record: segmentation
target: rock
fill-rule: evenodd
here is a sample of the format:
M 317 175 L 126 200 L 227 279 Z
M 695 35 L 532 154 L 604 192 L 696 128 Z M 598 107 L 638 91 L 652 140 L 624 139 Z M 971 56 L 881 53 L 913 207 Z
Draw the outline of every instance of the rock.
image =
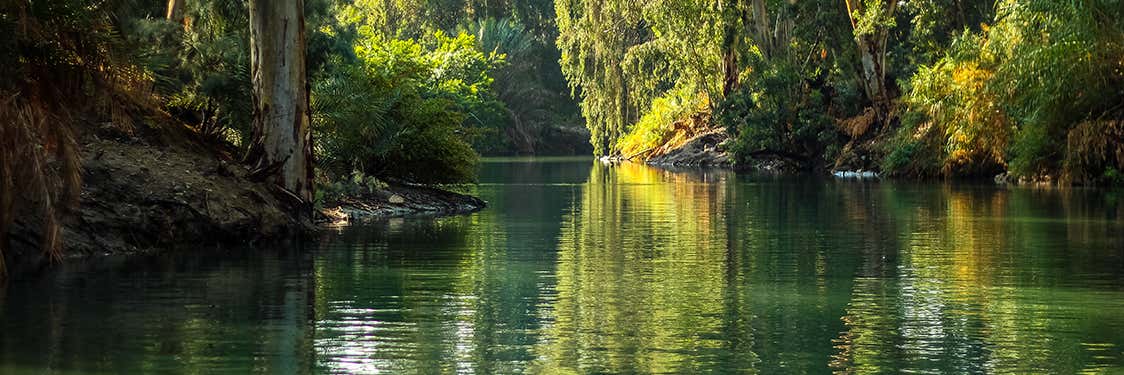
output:
M 361 194 L 342 198 L 338 201 L 325 203 L 325 207 L 320 210 L 321 222 L 331 225 L 340 225 L 356 221 L 384 219 L 407 216 L 441 216 L 471 213 L 484 208 L 487 203 L 475 197 L 426 186 L 401 183 L 394 183 L 389 185 L 386 191 L 381 191 L 375 194 Z
M 1005 185 L 1009 183 L 1009 175 L 1005 172 L 1003 173 L 997 174 L 994 178 L 994 182 L 999 185 Z
M 666 154 L 654 157 L 648 160 L 648 164 L 659 166 L 680 167 L 732 167 L 732 159 L 724 146 L 729 137 L 724 130 L 720 129 L 698 135 L 687 141 L 682 147 L 672 150 Z
M 879 174 L 872 171 L 866 171 L 859 169 L 861 170 L 853 171 L 846 170 L 842 171 L 836 171 L 831 174 L 836 178 L 857 179 L 875 179 L 879 178 Z

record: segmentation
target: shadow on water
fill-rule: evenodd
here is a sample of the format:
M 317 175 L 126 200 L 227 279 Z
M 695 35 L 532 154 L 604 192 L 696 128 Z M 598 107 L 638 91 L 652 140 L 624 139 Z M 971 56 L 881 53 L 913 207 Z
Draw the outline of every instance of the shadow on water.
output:
M 14 284 L 0 301 L 0 372 L 51 368 L 63 372 L 176 372 L 479 373 L 633 373 L 754 372 L 766 373 L 977 372 L 1059 373 L 1124 371 L 1124 196 L 1099 190 L 1007 189 L 984 185 L 865 182 L 800 177 L 737 175 L 722 170 L 673 172 L 632 164 L 609 166 L 586 159 L 504 160 L 485 161 L 479 185 L 464 188 L 489 201 L 489 209 L 467 216 L 432 219 L 394 219 L 330 231 L 309 244 L 278 249 L 115 258 L 103 265 L 69 264 L 43 279 Z
M 41 279 L 13 282 L 0 299 L 0 373 L 42 373 L 49 369 L 54 373 L 243 372 L 253 368 L 261 372 L 297 372 L 312 365 L 312 327 L 307 324 L 312 314 L 311 255 L 297 243 L 288 248 L 256 250 L 209 250 L 194 254 L 173 254 L 126 257 L 116 256 L 64 264 Z

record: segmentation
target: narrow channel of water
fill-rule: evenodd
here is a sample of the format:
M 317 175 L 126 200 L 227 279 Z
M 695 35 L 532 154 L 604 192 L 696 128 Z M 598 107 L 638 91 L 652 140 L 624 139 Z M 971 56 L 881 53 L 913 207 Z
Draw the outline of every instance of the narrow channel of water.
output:
M 490 208 L 469 216 L 434 219 L 397 219 L 328 231 L 318 241 L 270 249 L 231 249 L 132 257 L 112 257 L 65 265 L 39 280 L 16 282 L 0 293 L 0 373 L 155 373 L 161 372 L 226 373 L 769 373 L 1063 373 L 1124 371 L 1124 191 L 1008 189 L 980 185 L 860 182 L 800 177 L 739 176 L 726 171 L 672 172 L 631 164 L 609 167 L 588 159 L 504 159 L 483 163 L 480 184 L 466 189 L 490 202 Z

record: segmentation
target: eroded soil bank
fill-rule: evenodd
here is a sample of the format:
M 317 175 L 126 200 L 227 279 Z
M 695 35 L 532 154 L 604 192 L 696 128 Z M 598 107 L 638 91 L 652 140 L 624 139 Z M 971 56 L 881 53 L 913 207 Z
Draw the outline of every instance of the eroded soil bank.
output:
M 199 140 L 195 133 L 180 125 L 139 126 L 128 130 L 109 124 L 87 126 L 76 135 L 81 150 L 82 190 L 78 207 L 59 216 L 63 219 L 62 238 L 64 257 L 71 258 L 214 245 L 253 245 L 297 237 L 317 230 L 317 221 L 346 222 L 347 218 L 458 214 L 482 209 L 486 203 L 473 197 L 422 186 L 393 185 L 383 194 L 350 198 L 332 205 L 336 217 L 310 214 L 307 209 L 288 201 L 268 184 L 255 181 L 233 152 Z M 17 221 L 11 236 L 12 249 L 4 255 L 11 277 L 26 276 L 47 268 L 51 263 L 42 253 L 41 220 L 29 211 L 24 220 Z

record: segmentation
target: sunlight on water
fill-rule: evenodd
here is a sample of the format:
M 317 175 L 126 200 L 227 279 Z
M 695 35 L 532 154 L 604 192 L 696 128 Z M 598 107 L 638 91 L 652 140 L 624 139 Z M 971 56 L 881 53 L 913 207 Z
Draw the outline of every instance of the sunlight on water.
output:
M 738 175 L 723 171 L 671 172 L 628 163 L 611 167 L 583 159 L 499 160 L 484 163 L 480 185 L 465 188 L 489 201 L 489 209 L 470 216 L 435 219 L 397 219 L 328 231 L 316 242 L 284 249 L 122 258 L 99 265 L 68 266 L 44 280 L 13 285 L 1 299 L 0 372 L 24 372 L 47 366 L 64 372 L 105 372 L 532 373 L 1099 373 L 1124 371 L 1124 195 L 1105 191 L 1004 189 L 987 186 L 864 182 Z

